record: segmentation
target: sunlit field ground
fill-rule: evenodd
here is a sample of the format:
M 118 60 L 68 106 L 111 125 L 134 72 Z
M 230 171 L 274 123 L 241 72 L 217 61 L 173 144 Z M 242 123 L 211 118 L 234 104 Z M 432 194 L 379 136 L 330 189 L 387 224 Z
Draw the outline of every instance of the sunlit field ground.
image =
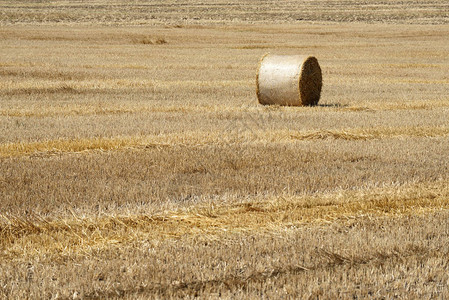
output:
M 98 299 L 111 298 L 310 298 L 449 298 L 449 86 L 449 4 L 444 1 L 318 1 L 312 2 L 284 1 L 261 3 L 254 1 L 218 1 L 210 2 L 140 1 L 79 1 L 55 2 L 3 1 L 0 5 L 0 298 Z M 317 56 L 323 72 L 323 91 L 318 107 L 259 106 L 256 96 L 255 77 L 259 58 L 268 52 L 279 54 L 307 54 Z

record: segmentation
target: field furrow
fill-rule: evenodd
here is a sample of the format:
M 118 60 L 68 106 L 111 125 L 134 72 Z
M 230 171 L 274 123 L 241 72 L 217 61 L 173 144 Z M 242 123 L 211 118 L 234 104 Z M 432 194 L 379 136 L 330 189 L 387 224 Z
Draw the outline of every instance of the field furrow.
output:
M 337 130 L 324 130 L 302 131 L 285 130 L 265 131 L 258 129 L 244 128 L 244 133 L 237 130 L 226 132 L 190 132 L 174 134 L 147 136 L 84 139 L 62 140 L 55 140 L 25 143 L 25 142 L 0 144 L 0 158 L 28 156 L 44 156 L 68 153 L 77 153 L 89 151 L 108 151 L 132 149 L 145 149 L 153 147 L 159 147 L 180 146 L 189 147 L 235 145 L 241 143 L 246 144 L 263 143 L 288 143 L 298 141 L 329 139 L 358 140 L 388 139 L 395 138 L 416 138 L 445 137 L 449 135 L 449 128 L 445 127 L 421 128 L 352 128 Z
M 126 114 L 153 113 L 191 113 L 210 115 L 209 117 L 219 116 L 220 114 L 233 112 L 237 114 L 241 113 L 258 112 L 263 113 L 262 109 L 250 106 L 242 107 L 233 107 L 216 105 L 212 106 L 201 105 L 157 106 L 140 103 L 132 105 L 128 104 L 115 105 L 105 104 L 98 105 L 86 104 L 67 104 L 63 106 L 38 106 L 30 107 L 30 104 L 21 107 L 15 102 L 14 107 L 1 109 L 0 116 L 11 117 L 35 117 L 40 118 L 62 116 L 66 117 L 71 116 L 105 115 Z M 360 104 L 342 105 L 320 105 L 317 107 L 308 107 L 299 109 L 295 108 L 282 108 L 278 107 L 277 110 L 287 114 L 296 112 L 305 113 L 315 113 L 321 111 L 331 111 L 340 112 L 351 111 L 355 112 L 362 111 L 384 111 L 407 110 L 440 110 L 449 108 L 449 100 L 432 100 L 428 101 L 396 102 L 386 103 L 388 102 L 373 102 Z
M 0 231 L 2 254 L 3 258 L 21 258 L 54 254 L 65 255 L 95 251 L 117 244 L 130 243 L 141 240 L 152 240 L 203 235 L 207 236 L 228 233 L 255 231 L 275 231 L 285 227 L 295 227 L 310 224 L 337 222 L 350 222 L 357 219 L 426 214 L 449 208 L 449 182 L 444 181 L 431 184 L 420 184 L 401 187 L 313 195 L 300 197 L 288 195 L 268 197 L 231 205 L 223 205 L 193 206 L 181 211 L 176 211 L 153 215 L 107 216 L 94 218 L 74 217 L 69 219 L 48 219 L 40 217 L 29 217 L 25 219 L 13 216 L 1 215 Z

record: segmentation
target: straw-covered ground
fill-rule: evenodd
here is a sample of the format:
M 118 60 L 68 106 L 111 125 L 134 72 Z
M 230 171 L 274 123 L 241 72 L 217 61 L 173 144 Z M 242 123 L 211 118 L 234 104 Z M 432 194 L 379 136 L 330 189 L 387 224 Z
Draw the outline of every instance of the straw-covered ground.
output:
M 449 282 L 449 72 L 449 2 L 438 0 L 416 1 L 238 1 L 189 1 L 1 1 L 0 6 L 0 298 L 11 299 L 37 298 L 61 299 L 94 298 L 275 298 L 448 298 Z M 309 54 L 319 58 L 324 82 L 321 101 L 317 107 L 265 107 L 257 104 L 255 82 L 258 59 L 267 52 L 282 54 Z

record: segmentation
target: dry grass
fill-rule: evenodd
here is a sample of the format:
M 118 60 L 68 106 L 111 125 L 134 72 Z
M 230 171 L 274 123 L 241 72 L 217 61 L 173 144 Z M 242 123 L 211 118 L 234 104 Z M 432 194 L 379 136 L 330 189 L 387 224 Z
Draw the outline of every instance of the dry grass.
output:
M 216 1 L 212 4 L 198 4 L 194 2 L 187 2 L 180 5 L 175 1 L 147 1 L 143 0 L 135 1 L 132 6 L 122 1 L 115 1 L 75 2 L 50 4 L 45 2 L 39 3 L 31 3 L 23 1 L 3 1 L 2 7 L 1 24 L 25 24 L 29 23 L 48 24 L 86 24 L 97 23 L 111 25 L 168 25 L 177 27 L 189 24 L 208 25 L 236 23 L 289 23 L 309 21 L 332 22 L 365 22 L 372 23 L 376 22 L 434 24 L 447 24 L 447 17 L 448 5 L 445 1 L 429 0 L 414 2 L 405 2 L 396 0 L 386 2 L 378 1 L 359 1 L 351 0 L 341 4 L 337 4 L 333 1 L 321 0 L 314 2 L 304 2 L 284 1 L 273 7 L 272 3 L 264 3 L 254 0 L 236 1 Z
M 80 139 L 65 140 L 61 139 L 36 142 L 29 142 L 7 143 L 0 146 L 0 158 L 28 156 L 41 156 L 68 153 L 77 153 L 95 150 L 102 151 L 137 149 L 147 149 L 151 147 L 174 147 L 178 146 L 191 147 L 218 146 L 231 146 L 237 143 L 253 144 L 282 143 L 291 143 L 296 140 L 300 141 L 324 139 L 360 140 L 424 137 L 449 137 L 449 127 L 423 127 L 401 128 L 395 128 L 366 128 L 331 130 L 296 131 L 291 130 L 273 131 L 256 129 L 243 132 L 204 132 L 198 131 L 173 134 L 146 136 Z
M 115 104 L 103 103 L 97 106 L 87 103 L 65 103 L 61 105 L 53 103 L 50 107 L 34 106 L 27 103 L 16 103 L 14 107 L 4 109 L 0 111 L 0 116 L 13 117 L 44 117 L 71 116 L 76 115 L 80 116 L 125 114 L 138 113 L 187 113 L 191 114 L 195 113 L 203 115 L 210 114 L 216 117 L 220 116 L 224 113 L 252 113 L 257 112 L 264 113 L 262 108 L 249 106 L 233 107 L 218 104 L 216 105 L 200 105 L 186 104 L 181 106 L 177 105 L 167 105 L 157 106 L 150 103 L 125 103 Z M 309 107 L 303 110 L 306 112 L 322 111 L 334 111 L 338 112 L 353 111 L 367 111 L 404 110 L 436 110 L 449 108 L 449 101 L 443 100 L 429 100 L 427 101 L 399 102 L 388 103 L 382 102 L 354 103 L 343 105 L 322 105 L 317 108 Z M 275 107 L 285 114 L 289 113 L 288 108 Z
M 285 195 L 265 197 L 256 197 L 238 204 L 218 205 L 210 203 L 206 206 L 193 205 L 183 210 L 153 215 L 108 216 L 88 217 L 80 217 L 74 214 L 68 219 L 49 219 L 36 216 L 18 217 L 1 215 L 0 235 L 1 239 L 2 256 L 8 259 L 26 257 L 30 259 L 34 256 L 44 257 L 50 255 L 72 255 L 102 250 L 114 244 L 137 242 L 143 240 L 157 240 L 192 235 L 204 235 L 208 236 L 228 233 L 269 231 L 276 232 L 286 227 L 335 222 L 351 222 L 359 218 L 373 218 L 393 216 L 419 215 L 449 209 L 449 186 L 447 180 L 434 183 L 347 192 L 341 191 L 335 193 L 300 196 Z
M 333 1 L 261 3 L 250 1 L 217 1 L 211 4 L 135 1 L 131 4 L 120 1 L 56 2 L 2 1 L 0 12 L 0 299 L 40 298 L 85 299 L 118 298 L 132 299 L 165 298 L 448 298 L 447 254 L 449 165 L 448 28 L 448 4 L 436 0 L 416 1 Z M 256 102 L 255 79 L 258 59 L 266 53 L 316 55 L 323 71 L 323 89 L 318 107 L 263 107 Z

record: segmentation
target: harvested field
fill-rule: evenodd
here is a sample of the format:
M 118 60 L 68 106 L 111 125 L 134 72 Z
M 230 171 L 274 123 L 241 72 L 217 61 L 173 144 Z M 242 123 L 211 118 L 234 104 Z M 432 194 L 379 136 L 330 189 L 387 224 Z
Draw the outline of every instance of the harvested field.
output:
M 163 1 L 100 1 L 51 2 L 3 1 L 0 5 L 0 299 L 49 298 L 53 299 L 244 298 L 449 298 L 448 256 L 449 178 L 449 4 L 443 1 L 281 1 L 275 2 L 245 1 L 185 2 Z M 324 82 L 317 107 L 261 106 L 256 97 L 256 75 L 259 59 L 267 52 L 286 55 L 314 55 L 319 61 Z

